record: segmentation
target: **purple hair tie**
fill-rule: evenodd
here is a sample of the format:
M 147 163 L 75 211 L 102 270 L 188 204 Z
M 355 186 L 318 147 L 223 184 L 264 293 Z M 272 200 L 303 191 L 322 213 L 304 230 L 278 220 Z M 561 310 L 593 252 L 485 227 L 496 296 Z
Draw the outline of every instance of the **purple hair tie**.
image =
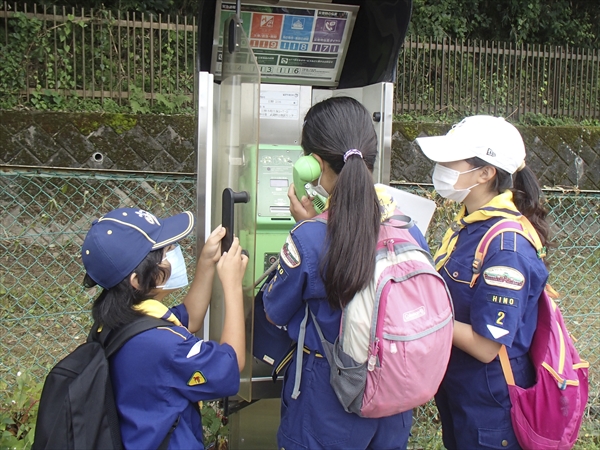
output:
M 363 156 L 361 152 L 359 150 L 355 149 L 350 149 L 345 153 L 343 157 L 344 162 L 345 164 L 348 158 L 349 157 L 353 155 L 357 155 L 363 158 Z

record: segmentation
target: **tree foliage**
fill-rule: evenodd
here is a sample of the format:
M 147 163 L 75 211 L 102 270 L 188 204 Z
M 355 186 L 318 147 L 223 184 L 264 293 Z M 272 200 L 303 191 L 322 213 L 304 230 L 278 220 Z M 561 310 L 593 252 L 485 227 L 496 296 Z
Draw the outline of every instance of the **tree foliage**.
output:
M 501 0 L 414 0 L 410 32 L 421 37 L 494 40 L 533 44 L 566 45 L 589 48 L 597 48 L 600 43 L 600 9 L 597 2 L 592 0 Z
M 165 15 L 169 14 L 174 15 L 194 15 L 200 2 L 205 0 L 146 0 L 142 1 L 138 0 L 38 0 L 40 1 L 26 2 L 48 7 L 63 7 L 80 9 L 82 8 L 105 9 L 113 11 L 125 11 L 151 14 L 156 16 L 159 14 Z
M 421 37 L 494 40 L 533 44 L 566 45 L 588 48 L 597 48 L 600 44 L 600 10 L 597 0 L 413 0 L 413 10 L 410 32 Z M 203 0 L 146 0 L 142 2 L 138 0 L 38 0 L 39 5 L 52 6 L 117 10 L 153 14 L 166 14 L 194 15 L 199 5 Z

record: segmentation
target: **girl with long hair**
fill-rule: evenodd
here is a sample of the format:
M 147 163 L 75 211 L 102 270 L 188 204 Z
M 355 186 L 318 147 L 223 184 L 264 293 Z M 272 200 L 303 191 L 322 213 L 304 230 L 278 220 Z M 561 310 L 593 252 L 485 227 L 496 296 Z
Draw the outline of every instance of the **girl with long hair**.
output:
M 334 342 L 339 332 L 342 309 L 352 300 L 355 294 L 370 284 L 374 274 L 376 247 L 381 222 L 387 219 L 391 210 L 382 207 L 382 193 L 377 192 L 373 183 L 373 169 L 377 155 L 377 139 L 370 113 L 357 101 L 347 97 L 334 97 L 316 104 L 307 113 L 302 133 L 302 146 L 305 154 L 313 156 L 319 163 L 321 174 L 313 183 L 316 191 L 327 197 L 327 223 L 313 219 L 316 214 L 309 198 L 297 199 L 293 185 L 288 193 L 291 211 L 298 223 L 289 235 L 281 252 L 277 272 L 264 291 L 263 301 L 267 316 L 274 324 L 286 327 L 291 338 L 297 342 L 307 303 L 328 342 Z M 297 368 L 295 358 L 285 372 L 282 394 L 281 421 L 277 436 L 278 447 L 289 449 L 406 449 L 412 421 L 412 410 L 379 419 L 366 418 L 344 411 L 329 382 L 330 369 L 311 315 L 307 318 L 304 351 L 301 368 Z M 411 227 L 411 233 L 423 248 L 427 248 L 424 238 L 416 227 Z M 298 369 L 301 373 L 299 385 L 295 387 Z

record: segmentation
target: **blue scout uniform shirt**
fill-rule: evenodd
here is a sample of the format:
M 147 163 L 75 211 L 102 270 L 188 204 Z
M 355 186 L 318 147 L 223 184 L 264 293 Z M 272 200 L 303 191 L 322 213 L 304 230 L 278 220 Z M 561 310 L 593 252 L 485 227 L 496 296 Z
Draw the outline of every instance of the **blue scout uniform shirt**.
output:
M 473 273 L 472 265 L 477 245 L 487 230 L 502 218 L 499 217 L 469 224 L 460 232 L 456 246 L 450 257 L 440 272 L 447 284 L 453 299 L 456 320 L 472 325 L 474 331 L 484 337 L 507 346 L 510 358 L 520 356 L 528 352 L 537 322 L 537 303 L 548 277 L 548 272 L 542 260 L 537 257 L 536 251 L 529 241 L 519 234 L 506 231 L 492 240 L 482 265 L 480 276 L 472 289 L 470 284 Z
M 328 303 L 324 284 L 320 274 L 320 259 L 325 249 L 326 224 L 312 219 L 300 223 L 290 233 L 282 249 L 276 275 L 266 289 L 263 299 L 268 317 L 275 323 L 282 326 L 287 325 L 288 335 L 297 342 L 301 322 L 304 316 L 305 310 L 303 302 L 307 301 L 312 312 L 318 320 L 325 338 L 330 342 L 334 342 L 339 332 L 341 316 L 341 310 L 332 310 Z M 305 346 L 324 354 L 318 333 L 310 319 L 306 328 Z M 413 226 L 409 231 L 421 247 L 429 251 L 426 241 L 417 227 Z M 343 260 L 338 263 L 344 265 Z
M 505 232 L 492 240 L 483 262 L 479 278 L 472 289 L 470 284 L 473 273 L 472 265 L 477 245 L 487 230 L 503 217 L 489 219 L 468 224 L 460 232 L 454 250 L 440 271 L 447 284 L 453 299 L 456 320 L 472 325 L 474 331 L 484 337 L 506 345 L 511 362 L 516 384 L 522 387 L 530 387 L 535 381 L 535 372 L 527 354 L 537 323 L 538 299 L 549 275 L 543 261 L 539 259 L 533 246 L 522 236 L 513 232 Z M 521 449 L 512 428 L 510 413 L 511 405 L 507 387 L 498 358 L 489 363 L 483 363 L 457 348 L 453 347 L 447 371 L 435 399 L 442 422 L 444 447 L 451 450 L 483 448 L 505 448 L 509 450 Z
M 203 433 L 201 419 L 193 403 L 200 401 L 235 395 L 238 391 L 240 383 L 238 364 L 235 352 L 230 345 L 200 340 L 185 328 L 189 319 L 185 306 L 179 305 L 168 310 L 164 318 L 172 313 L 183 326 L 167 326 L 149 330 L 133 337 L 111 358 L 110 365 L 111 375 L 120 422 L 123 443 L 126 449 L 149 449 L 158 447 L 178 417 L 179 422 L 170 439 L 169 448 L 180 449 L 203 449 Z

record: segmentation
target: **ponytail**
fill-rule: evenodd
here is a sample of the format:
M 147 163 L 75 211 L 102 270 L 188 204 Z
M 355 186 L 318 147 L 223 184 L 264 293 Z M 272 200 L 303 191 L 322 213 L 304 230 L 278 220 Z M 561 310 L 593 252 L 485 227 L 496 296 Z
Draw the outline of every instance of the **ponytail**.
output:
M 513 200 L 518 210 L 529 220 L 536 230 L 543 245 L 547 247 L 551 247 L 550 234 L 550 227 L 546 219 L 548 213 L 545 207 L 541 204 L 542 191 L 535 174 L 526 166 L 514 174 L 514 186 L 511 190 L 513 193 Z
M 332 308 L 343 308 L 349 303 L 357 292 L 367 287 L 373 276 L 375 265 L 375 254 L 381 214 L 377 195 L 373 185 L 372 174 L 360 156 L 351 156 L 340 173 L 330 200 L 328 216 L 327 233 L 328 248 L 321 266 L 328 299 Z
M 375 255 L 381 215 L 378 199 L 373 183 L 372 173 L 377 155 L 377 138 L 370 113 L 357 101 L 348 97 L 332 97 L 314 105 L 307 113 L 302 133 L 302 144 L 305 154 L 315 154 L 320 156 L 338 176 L 333 192 L 330 193 L 326 239 L 326 248 L 321 260 L 320 273 L 323 278 L 329 304 L 334 309 L 342 308 L 348 304 L 357 292 L 367 287 L 372 280 L 375 266 Z M 344 156 L 351 148 L 360 151 L 349 153 L 345 161 Z
M 534 173 L 525 165 L 513 175 L 504 170 L 494 166 L 496 169 L 496 176 L 491 182 L 490 188 L 494 191 L 500 193 L 510 189 L 513 193 L 513 201 L 518 211 L 526 217 L 531 223 L 539 235 L 542 245 L 548 248 L 553 246 L 550 237 L 550 227 L 546 219 L 547 215 L 547 211 L 541 202 L 542 194 L 542 190 Z M 482 167 L 490 164 L 485 161 L 476 157 L 465 160 L 470 164 L 476 167 Z

